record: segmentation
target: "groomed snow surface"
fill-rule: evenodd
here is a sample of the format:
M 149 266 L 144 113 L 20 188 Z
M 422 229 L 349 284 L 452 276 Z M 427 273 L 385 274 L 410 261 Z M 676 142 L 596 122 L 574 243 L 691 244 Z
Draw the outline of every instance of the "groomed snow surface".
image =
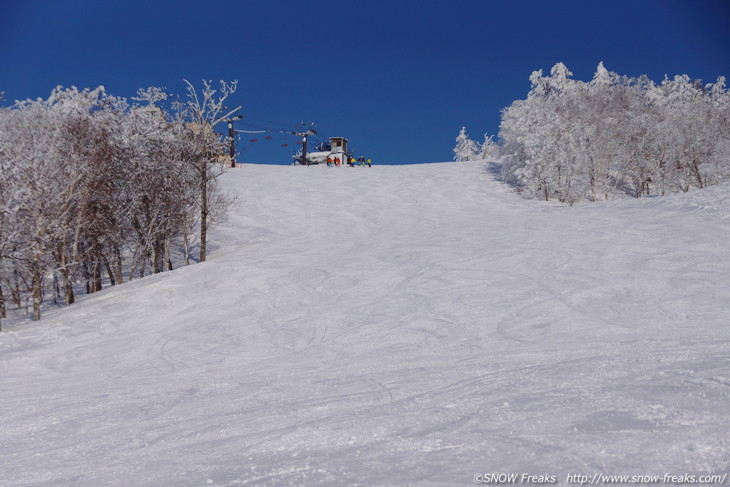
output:
M 0 486 L 218 486 L 277 485 L 444 486 L 473 485 L 475 473 L 553 474 L 564 485 L 568 474 L 725 474 L 730 468 L 730 188 L 725 184 L 685 195 L 598 203 L 574 207 L 521 199 L 515 190 L 496 181 L 487 162 L 363 168 L 290 167 L 245 165 L 226 174 L 222 183 L 239 197 L 230 219 L 212 233 L 209 261 L 104 290 L 66 309 L 48 310 L 41 322 L 7 321 L 0 337 Z

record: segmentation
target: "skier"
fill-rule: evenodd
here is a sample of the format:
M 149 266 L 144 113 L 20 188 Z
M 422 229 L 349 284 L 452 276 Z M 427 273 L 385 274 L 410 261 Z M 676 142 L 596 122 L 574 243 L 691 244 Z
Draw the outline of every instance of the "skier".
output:
M 371 158 L 367 158 L 367 164 L 369 168 L 370 166 L 371 168 L 372 164 Z

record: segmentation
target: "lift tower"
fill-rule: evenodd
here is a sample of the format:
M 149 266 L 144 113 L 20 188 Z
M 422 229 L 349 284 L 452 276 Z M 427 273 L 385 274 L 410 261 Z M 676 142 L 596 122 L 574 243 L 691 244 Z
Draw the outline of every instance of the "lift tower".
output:
M 307 136 L 312 135 L 319 133 L 313 128 L 311 128 L 304 132 L 289 132 L 292 134 L 299 137 L 302 137 L 303 150 L 302 151 L 302 162 L 301 160 L 302 165 L 309 165 L 309 161 L 307 159 Z
M 242 118 L 243 118 L 242 114 L 237 116 L 224 120 L 228 125 L 229 141 L 229 153 L 231 161 L 231 168 L 236 168 L 235 152 L 235 148 L 234 139 L 236 131 L 234 131 L 233 126 L 233 122 Z

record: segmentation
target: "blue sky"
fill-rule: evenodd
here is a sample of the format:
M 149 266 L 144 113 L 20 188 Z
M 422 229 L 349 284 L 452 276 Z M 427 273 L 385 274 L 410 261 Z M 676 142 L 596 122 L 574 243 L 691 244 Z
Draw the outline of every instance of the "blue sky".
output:
M 454 139 L 463 124 L 475 140 L 498 131 L 500 110 L 528 93 L 530 72 L 564 62 L 578 79 L 589 80 L 600 60 L 611 70 L 634 77 L 645 73 L 658 82 L 666 75 L 685 74 L 711 82 L 721 75 L 730 77 L 730 0 L 620 0 L 602 1 L 410 0 L 326 1 L 254 0 L 160 1 L 0 0 L 0 88 L 9 100 L 46 97 L 56 85 L 87 87 L 105 86 L 111 94 L 130 97 L 141 87 L 164 86 L 171 92 L 182 93 L 183 79 L 240 80 L 232 105 L 243 104 L 241 129 L 270 128 L 291 129 L 299 122 L 316 122 L 322 136 L 346 136 L 358 154 L 372 157 L 375 163 L 409 163 L 451 160 Z M 276 134 L 273 139 L 251 143 L 246 136 L 239 145 L 243 162 L 290 163 L 294 137 Z

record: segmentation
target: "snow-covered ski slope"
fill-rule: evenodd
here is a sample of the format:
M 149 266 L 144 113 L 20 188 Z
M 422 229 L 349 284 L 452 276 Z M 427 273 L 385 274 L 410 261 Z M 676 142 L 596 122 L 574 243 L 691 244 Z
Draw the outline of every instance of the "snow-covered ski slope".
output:
M 483 162 L 359 168 L 244 166 L 226 174 L 223 184 L 240 196 L 229 221 L 213 232 L 209 261 L 104 290 L 69 308 L 47 312 L 41 323 L 15 323 L 0 335 L 0 486 L 198 486 L 281 485 L 444 486 L 473 485 L 475 473 L 551 474 L 564 485 L 568 474 L 642 475 L 727 473 L 730 465 L 730 188 L 726 184 L 686 195 L 606 202 L 576 207 L 526 200 L 495 180 Z

